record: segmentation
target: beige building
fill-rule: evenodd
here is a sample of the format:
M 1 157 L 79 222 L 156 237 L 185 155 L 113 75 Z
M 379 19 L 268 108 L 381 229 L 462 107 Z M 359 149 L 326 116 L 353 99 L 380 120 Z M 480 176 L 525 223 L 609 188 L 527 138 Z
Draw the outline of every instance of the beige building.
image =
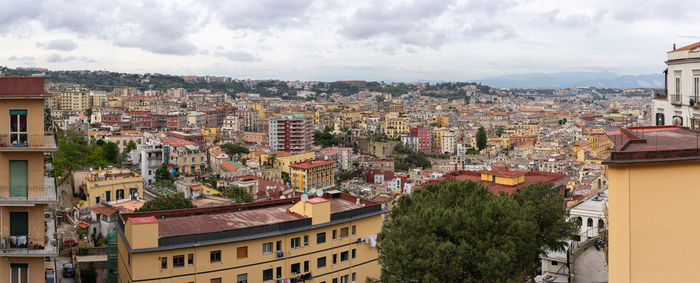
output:
M 377 203 L 340 193 L 310 198 L 307 202 L 296 198 L 198 209 L 122 214 L 118 225 L 119 277 L 121 282 L 217 282 L 279 282 L 285 280 L 300 282 L 364 282 L 368 278 L 378 279 L 381 275 L 378 253 L 375 248 L 376 238 L 381 229 L 381 217 L 386 211 Z
M 71 112 L 83 112 L 91 108 L 92 99 L 86 89 L 76 88 L 63 89 L 65 90 L 60 92 L 57 101 L 57 105 L 59 110 Z
M 88 204 L 92 206 L 105 202 L 109 202 L 132 199 L 138 199 L 143 197 L 143 183 L 144 181 L 142 176 L 128 169 L 118 168 L 90 171 L 84 181 L 85 192 L 87 196 Z

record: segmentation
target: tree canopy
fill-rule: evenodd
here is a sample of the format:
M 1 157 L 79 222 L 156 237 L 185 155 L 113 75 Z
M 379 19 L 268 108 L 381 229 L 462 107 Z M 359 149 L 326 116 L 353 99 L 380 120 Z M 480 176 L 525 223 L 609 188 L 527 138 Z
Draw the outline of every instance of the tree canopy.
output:
M 230 143 L 226 143 L 222 145 L 221 144 L 220 148 L 231 157 L 235 155 L 243 154 L 247 154 L 249 153 L 249 149 L 243 146 L 236 144 Z
M 563 205 L 563 197 L 550 185 L 534 185 L 519 189 L 510 195 L 504 194 L 499 196 L 492 193 L 482 184 L 470 181 L 454 181 L 428 184 L 414 191 L 412 195 L 402 196 L 388 217 L 388 221 L 380 235 L 378 248 L 382 265 L 382 281 L 387 282 L 525 282 L 532 279 L 537 273 L 539 255 L 548 250 L 564 250 L 567 241 L 575 235 L 579 224 L 573 221 L 563 221 L 568 214 Z
M 67 130 L 69 131 L 60 131 L 56 134 L 58 149 L 53 158 L 53 163 L 58 176 L 63 176 L 67 171 L 74 170 L 79 170 L 91 167 L 95 168 L 99 167 L 114 166 L 120 166 L 120 162 L 118 152 L 118 146 L 112 142 L 105 142 L 101 140 L 89 145 L 87 143 L 87 139 L 85 134 L 77 131 Z
M 235 200 L 237 204 L 238 203 L 242 203 L 251 202 L 253 199 L 251 195 L 245 190 L 247 189 L 237 186 L 231 186 L 224 188 L 220 188 L 219 191 L 221 192 L 220 196 L 230 199 Z
M 487 147 L 486 146 L 488 141 L 488 139 L 485 128 L 482 125 L 477 131 L 476 137 L 476 141 L 477 147 L 480 151 Z
M 162 195 L 155 198 L 146 202 L 140 209 L 136 210 L 136 212 L 158 211 L 167 210 L 179 209 L 192 208 L 196 208 L 189 199 L 185 198 L 182 193 L 177 193 L 170 195 Z

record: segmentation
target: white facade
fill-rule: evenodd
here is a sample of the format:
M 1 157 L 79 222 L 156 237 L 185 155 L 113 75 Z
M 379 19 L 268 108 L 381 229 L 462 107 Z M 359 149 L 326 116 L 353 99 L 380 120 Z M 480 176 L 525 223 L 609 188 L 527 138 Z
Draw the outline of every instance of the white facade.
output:
M 666 63 L 668 67 L 666 74 L 666 96 L 660 95 L 652 97 L 652 117 L 654 125 L 680 125 L 698 129 L 700 124 L 700 105 L 697 104 L 700 99 L 700 48 L 697 43 L 690 46 L 684 47 L 668 52 Z
M 607 201 L 607 188 L 591 196 L 577 205 L 571 208 L 570 213 L 570 218 L 577 218 L 581 221 L 581 225 L 579 233 L 580 237 L 580 242 L 584 242 L 590 238 L 598 237 L 600 232 L 606 229 L 606 222 L 604 212 L 604 206 Z

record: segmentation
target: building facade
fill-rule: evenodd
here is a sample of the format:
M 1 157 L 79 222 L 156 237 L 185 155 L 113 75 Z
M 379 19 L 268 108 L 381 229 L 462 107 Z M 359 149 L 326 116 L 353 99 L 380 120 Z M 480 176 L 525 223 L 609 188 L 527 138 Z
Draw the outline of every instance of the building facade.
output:
M 291 182 L 294 189 L 306 191 L 312 189 L 320 189 L 324 190 L 333 186 L 334 184 L 334 161 L 330 160 L 308 160 L 303 162 L 289 165 L 290 171 Z
M 140 199 L 143 195 L 143 188 L 144 180 L 142 176 L 128 169 L 116 168 L 111 169 L 97 170 L 89 172 L 85 180 L 85 191 L 89 205 L 94 206 L 106 202 L 118 201 L 126 199 Z
M 45 260 L 53 260 L 58 254 L 59 240 L 57 236 L 54 211 L 48 206 L 57 203 L 57 191 L 53 171 L 48 170 L 45 154 L 57 151 L 55 139 L 45 127 L 44 114 L 44 96 L 44 77 L 0 77 L 0 218 L 3 219 L 0 229 L 0 257 L 0 282 L 17 282 L 21 283 L 45 281 Z
M 312 198 L 306 201 L 295 198 L 216 207 L 156 212 L 121 214 L 118 228 L 119 282 L 279 282 L 286 280 L 300 282 L 363 282 L 368 278 L 380 278 L 381 267 L 378 261 L 378 252 L 374 247 L 377 235 L 381 229 L 381 216 L 385 213 L 380 204 L 341 193 L 334 193 Z
M 690 127 L 693 129 L 700 129 L 700 105 L 697 104 L 700 99 L 700 41 L 693 44 L 669 51 L 667 54 L 667 68 L 664 72 L 665 76 L 665 89 L 663 93 L 652 93 L 652 118 L 655 119 L 655 125 L 677 125 Z
M 269 145 L 272 151 L 286 151 L 294 153 L 307 152 L 313 150 L 313 134 L 314 126 L 312 117 L 298 114 L 273 117 L 269 118 L 269 128 L 268 137 Z

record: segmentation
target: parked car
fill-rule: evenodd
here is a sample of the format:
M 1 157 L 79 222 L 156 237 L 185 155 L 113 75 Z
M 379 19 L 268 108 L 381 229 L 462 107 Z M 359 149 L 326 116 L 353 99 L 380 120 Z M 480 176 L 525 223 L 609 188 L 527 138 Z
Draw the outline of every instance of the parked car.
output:
M 70 238 L 68 238 L 63 241 L 63 247 L 73 247 L 78 246 L 79 242 L 77 240 Z
M 64 278 L 69 277 L 74 277 L 75 275 L 75 269 L 71 263 L 64 263 L 63 265 L 63 269 L 62 274 Z

